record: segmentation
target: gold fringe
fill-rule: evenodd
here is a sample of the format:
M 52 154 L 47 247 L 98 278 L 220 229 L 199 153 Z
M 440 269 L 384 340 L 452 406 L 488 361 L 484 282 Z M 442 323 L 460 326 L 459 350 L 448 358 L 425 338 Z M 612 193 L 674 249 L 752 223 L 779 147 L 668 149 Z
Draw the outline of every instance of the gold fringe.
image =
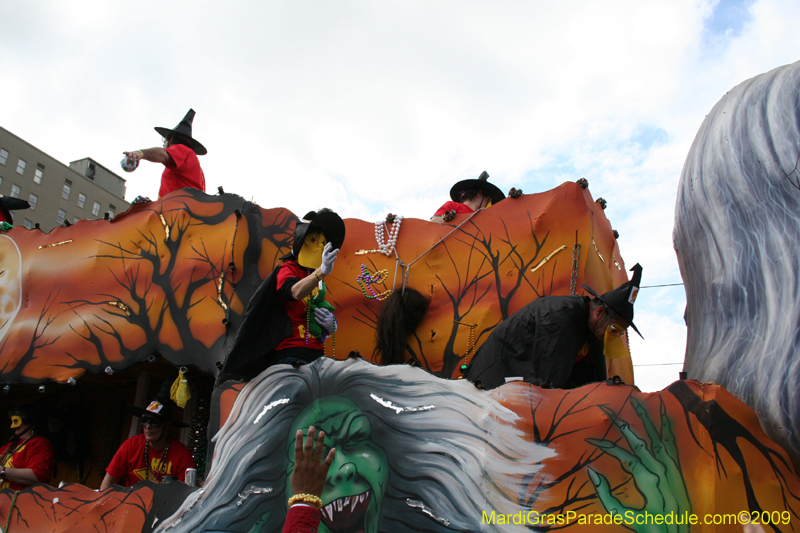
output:
M 566 248 L 566 245 L 562 245 L 561 247 L 557 249 L 552 252 L 537 265 L 531 269 L 531 272 L 534 272 L 541 267 L 547 263 L 554 255 L 563 250 Z
M 73 242 L 73 238 L 68 240 L 50 244 L 41 245 L 37 248 L 40 249 L 54 247 L 66 244 L 71 243 Z
M 125 304 L 121 302 L 117 301 L 110 301 L 106 303 L 108 304 L 108 305 L 117 307 L 123 311 L 124 311 L 126 315 L 130 317 L 131 313 L 129 307 Z
M 159 213 L 159 217 L 165 230 L 165 236 L 164 241 L 165 243 L 169 241 L 170 235 L 170 229 L 164 217 L 163 218 L 163 214 Z
M 217 288 L 217 299 L 223 309 L 226 311 L 228 310 L 227 304 L 223 301 L 222 296 L 223 285 L 225 276 L 225 272 L 223 271 L 220 276 Z
M 597 247 L 594 239 L 592 237 L 591 241 L 597 254 L 601 260 L 601 261 L 605 263 L 605 261 L 602 255 Z

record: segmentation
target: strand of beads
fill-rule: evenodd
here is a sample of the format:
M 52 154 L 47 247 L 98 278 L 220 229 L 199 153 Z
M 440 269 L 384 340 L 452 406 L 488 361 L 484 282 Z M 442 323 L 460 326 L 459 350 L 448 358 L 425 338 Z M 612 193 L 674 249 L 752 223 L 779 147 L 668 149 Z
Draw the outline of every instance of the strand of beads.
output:
M 385 299 L 392 293 L 391 288 L 380 293 L 376 292 L 372 285 L 380 283 L 383 285 L 388 274 L 388 269 L 384 269 L 371 273 L 365 264 L 361 264 L 361 274 L 356 279 L 365 297 L 369 299 L 374 299 L 381 301 Z
M 403 218 L 401 215 L 394 215 L 392 221 L 379 221 L 375 223 L 375 235 L 378 246 L 378 251 L 388 256 L 394 251 Z M 384 242 L 384 225 L 387 223 L 393 223 L 388 236 L 388 242 Z

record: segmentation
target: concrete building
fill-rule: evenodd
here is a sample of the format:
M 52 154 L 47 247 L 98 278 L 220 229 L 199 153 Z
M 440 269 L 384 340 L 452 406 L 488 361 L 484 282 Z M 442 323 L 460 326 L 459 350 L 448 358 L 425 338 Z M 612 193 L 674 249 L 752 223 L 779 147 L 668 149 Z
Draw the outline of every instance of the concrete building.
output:
M 40 229 L 47 232 L 67 222 L 72 223 L 80 219 L 103 219 L 107 213 L 111 217 L 128 209 L 130 204 L 124 200 L 126 189 L 125 180 L 90 158 L 73 161 L 67 166 L 0 126 L 0 195 L 20 198 L 29 202 L 31 209 L 12 211 L 13 223 L 30 229 L 39 224 Z

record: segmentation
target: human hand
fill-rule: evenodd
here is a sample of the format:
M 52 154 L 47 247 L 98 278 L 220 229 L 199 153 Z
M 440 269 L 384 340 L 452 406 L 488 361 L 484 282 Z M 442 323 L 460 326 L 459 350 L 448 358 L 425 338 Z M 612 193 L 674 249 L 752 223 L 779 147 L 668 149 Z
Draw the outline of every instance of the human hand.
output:
M 321 459 L 324 446 L 324 432 L 320 432 L 315 443 L 315 429 L 312 425 L 308 430 L 308 435 L 304 442 L 302 429 L 297 431 L 295 441 L 295 461 L 290 480 L 293 495 L 302 494 L 311 494 L 319 497 L 322 493 L 327 477 L 328 471 L 335 457 L 336 449 L 332 447 L 323 463 Z
M 143 152 L 140 150 L 136 151 L 134 151 L 130 152 L 124 151 L 123 154 L 127 157 L 133 161 L 137 163 L 141 161 L 143 156 Z
M 339 249 L 333 250 L 332 243 L 328 242 L 325 246 L 323 250 L 322 257 L 322 263 L 320 269 L 323 275 L 329 275 L 332 271 L 334 262 L 339 252 Z
M 336 320 L 334 314 L 329 310 L 325 308 L 320 307 L 316 307 L 314 310 L 315 320 L 316 318 L 317 323 L 329 333 L 334 333 L 336 328 Z

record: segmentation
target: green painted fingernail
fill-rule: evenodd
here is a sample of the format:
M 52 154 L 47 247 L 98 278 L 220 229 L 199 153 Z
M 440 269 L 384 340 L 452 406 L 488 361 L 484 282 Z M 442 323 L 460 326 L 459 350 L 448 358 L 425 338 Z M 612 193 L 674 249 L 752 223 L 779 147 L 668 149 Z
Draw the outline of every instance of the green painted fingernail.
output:
M 591 468 L 587 467 L 587 472 L 593 484 L 597 487 L 600 483 L 600 479 L 597 473 Z

